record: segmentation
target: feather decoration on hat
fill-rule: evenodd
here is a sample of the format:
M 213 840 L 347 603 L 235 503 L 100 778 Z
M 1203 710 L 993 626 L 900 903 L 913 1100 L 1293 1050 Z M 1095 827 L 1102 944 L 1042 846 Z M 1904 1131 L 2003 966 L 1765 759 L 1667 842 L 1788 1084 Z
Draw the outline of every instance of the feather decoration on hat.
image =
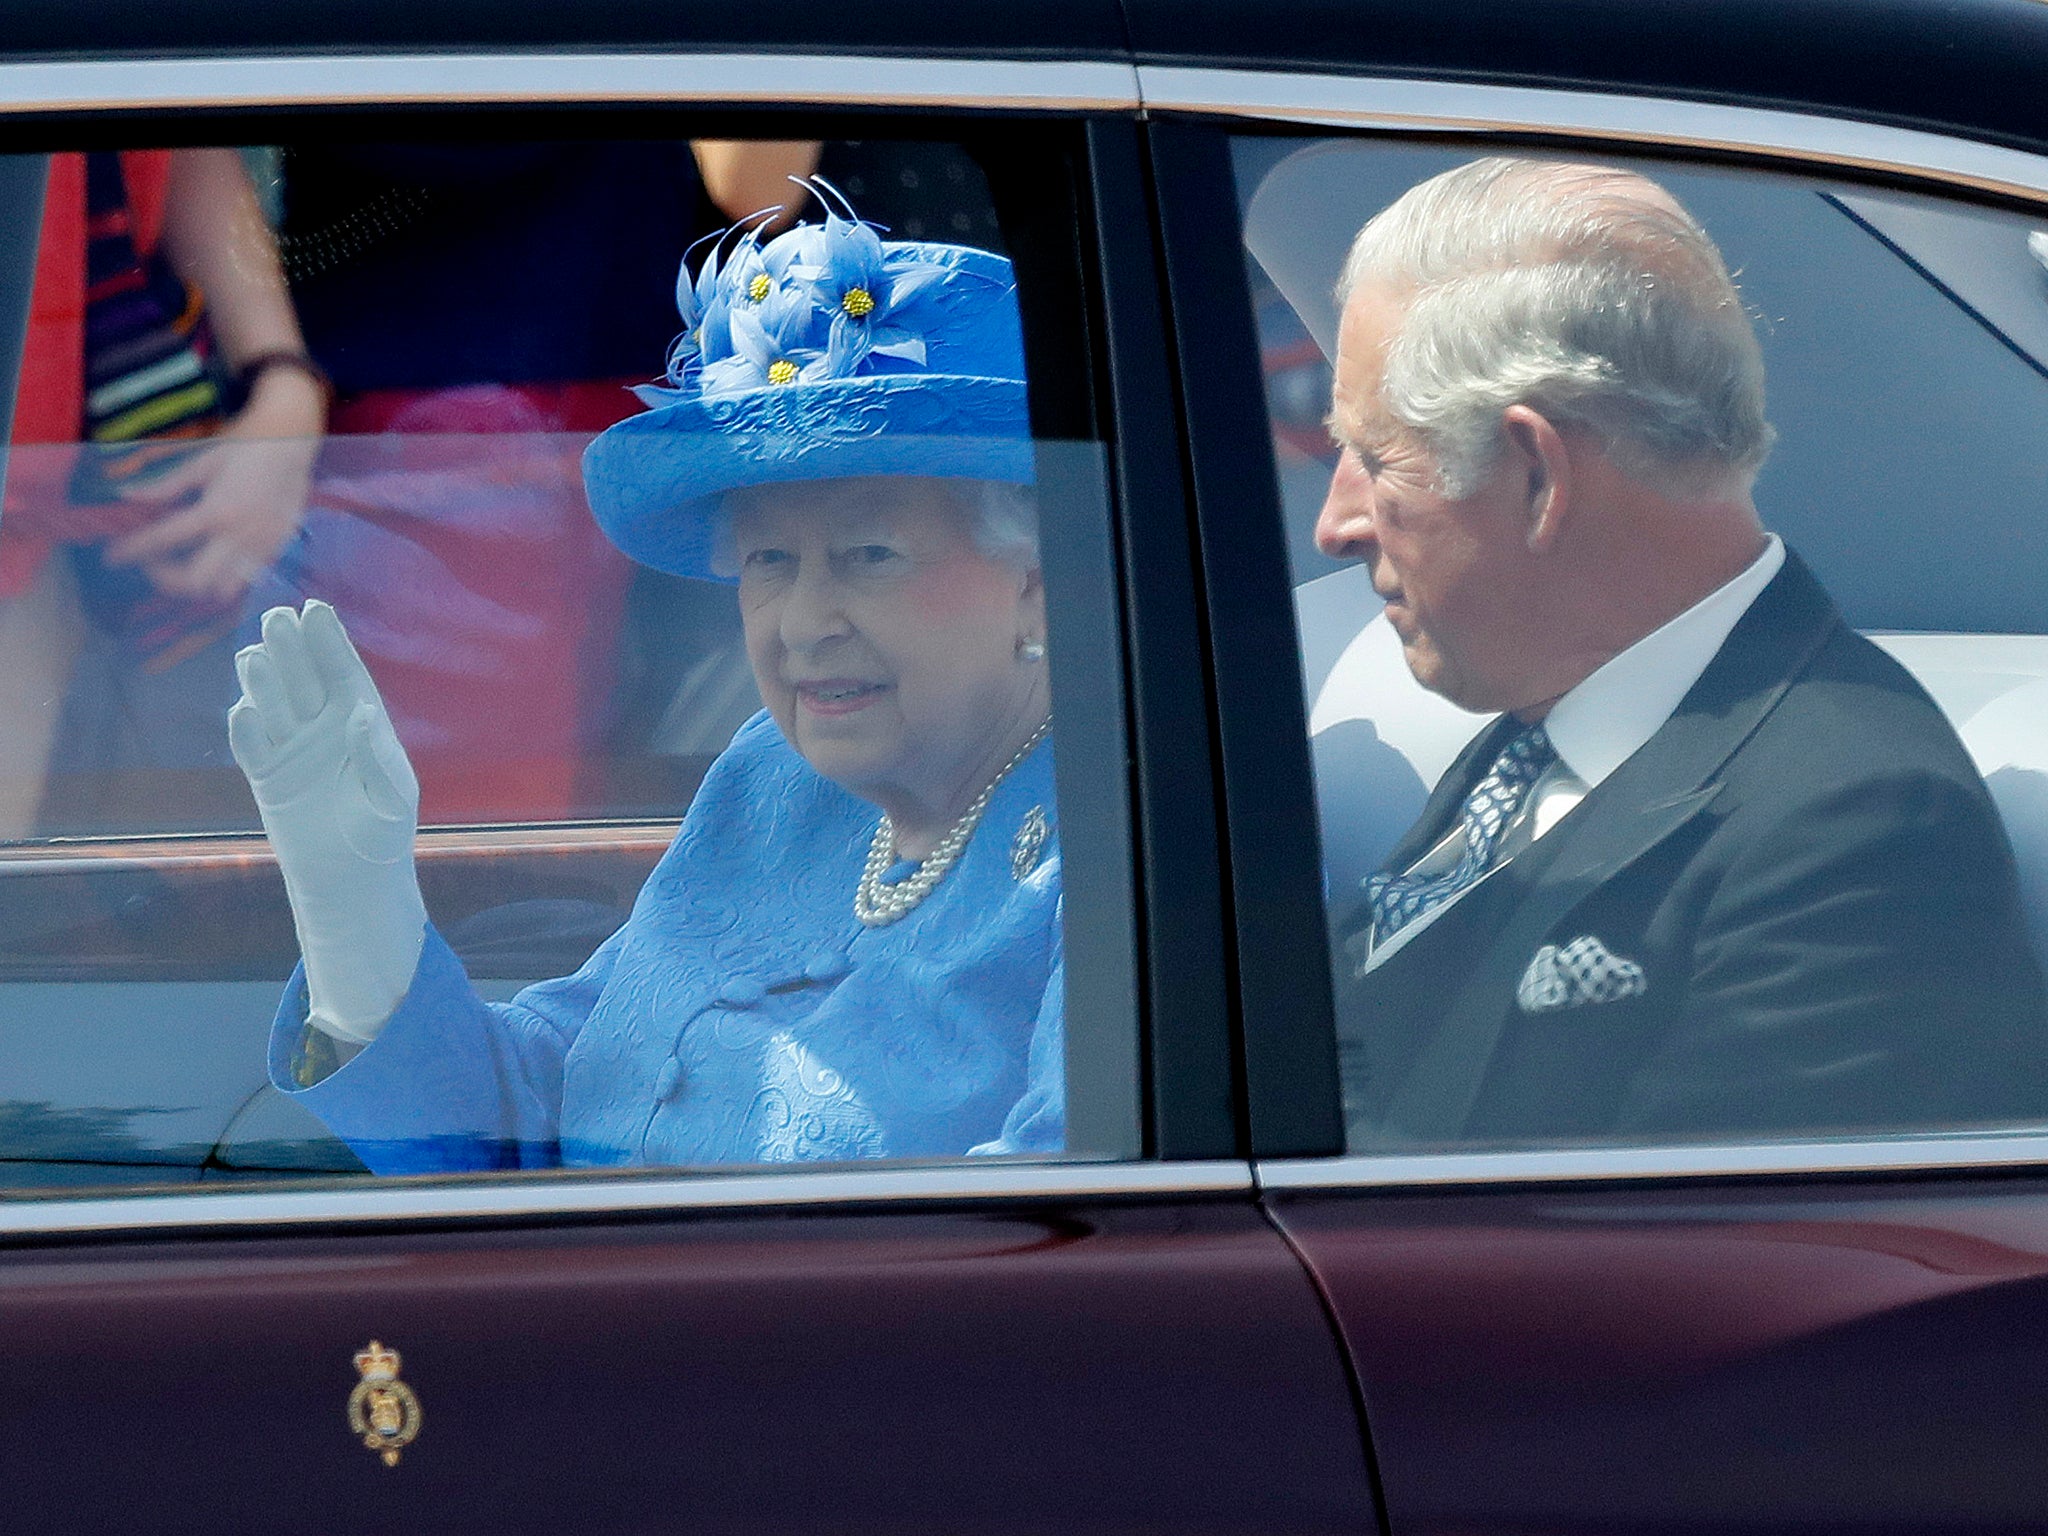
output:
M 998 253 L 954 243 L 888 241 L 827 184 L 815 179 L 804 184 L 825 207 L 824 219 L 764 239 L 768 210 L 696 245 L 685 256 L 675 292 L 683 330 L 670 348 L 664 380 L 635 389 L 648 410 L 607 427 L 585 450 L 584 475 L 592 512 L 615 545 L 639 562 L 692 579 L 730 579 L 718 562 L 718 531 L 725 495 L 736 488 L 839 478 L 911 476 L 1032 484 L 1036 475 L 1014 268 Z
M 923 366 L 927 361 L 925 343 L 917 327 L 916 299 L 943 279 L 947 269 L 930 262 L 887 252 L 875 227 L 859 220 L 838 190 L 818 178 L 812 182 L 827 210 L 817 243 L 819 260 L 797 270 L 811 286 L 814 300 L 834 331 L 863 336 L 867 353 Z
M 800 224 L 763 244 L 760 224 L 779 210 L 768 209 L 716 235 L 694 277 L 687 252 L 677 279 L 676 301 L 683 328 L 667 356 L 666 385 L 646 385 L 634 391 L 651 407 L 693 392 L 716 397 L 743 390 L 854 377 L 869 373 L 923 370 L 929 363 L 926 336 L 935 317 L 928 308 L 953 269 L 920 255 L 917 247 L 886 246 L 877 227 L 860 220 L 842 194 L 820 178 L 803 183 L 827 209 L 823 224 Z

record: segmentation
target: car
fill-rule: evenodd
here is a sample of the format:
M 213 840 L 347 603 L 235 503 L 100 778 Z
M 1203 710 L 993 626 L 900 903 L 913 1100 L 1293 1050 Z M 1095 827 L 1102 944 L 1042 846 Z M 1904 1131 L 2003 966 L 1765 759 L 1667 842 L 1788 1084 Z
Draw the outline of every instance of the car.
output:
M 1757 494 L 1850 618 L 1914 673 L 1969 747 L 2006 823 L 2034 942 L 2048 951 L 2048 525 L 2047 10 L 2031 0 L 1463 0 L 1428 8 L 1393 0 L 1043 0 L 1000 6 L 776 6 L 15 0 L 0 45 L 0 360 L 17 418 L 49 383 L 21 369 L 51 178 L 143 152 L 236 148 L 335 408 L 291 542 L 233 603 L 170 616 L 103 555 L 107 525 L 37 521 L 80 502 L 77 434 L 15 442 L 0 533 L 0 648 L 15 679 L 0 819 L 0 1426 L 9 1510 L 41 1531 L 780 1531 L 1592 1533 L 2033 1531 L 2048 1525 L 2035 1471 L 2048 1429 L 2048 1121 L 1763 1134 L 1384 1143 L 1343 1102 L 1334 1007 L 1344 899 L 1381 862 L 1480 721 L 1416 686 L 1361 571 L 1317 550 L 1337 273 L 1352 233 L 1408 185 L 1482 153 L 1584 157 L 1644 170 L 1679 193 L 1727 253 L 1761 333 L 1780 441 Z M 273 1082 L 264 1047 L 297 951 L 285 889 L 219 725 L 236 692 L 229 658 L 263 603 L 326 596 L 347 616 L 421 770 L 421 877 L 432 919 L 489 998 L 576 968 L 625 917 L 724 742 L 754 707 L 729 596 L 631 564 L 598 539 L 576 488 L 577 457 L 670 358 L 676 262 L 716 224 L 688 150 L 703 141 L 823 145 L 820 175 L 893 235 L 998 248 L 1015 266 L 1042 514 L 1064 863 L 1066 1150 L 1062 1155 L 524 1169 L 384 1178 Z

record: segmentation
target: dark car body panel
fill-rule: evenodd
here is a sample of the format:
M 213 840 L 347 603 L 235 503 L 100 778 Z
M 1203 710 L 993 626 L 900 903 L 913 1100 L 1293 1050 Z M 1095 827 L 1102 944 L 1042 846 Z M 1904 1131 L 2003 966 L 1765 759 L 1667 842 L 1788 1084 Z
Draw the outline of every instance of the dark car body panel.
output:
M 1273 1230 L 1243 1201 L 948 1212 L 719 1216 L 646 1226 L 131 1245 L 10 1253 L 0 1267 L 0 1358 L 7 1359 L 8 1503 L 48 1531 L 291 1532 L 733 1532 L 1357 1532 L 1376 1523 L 1347 1381 L 1308 1280 Z M 348 1433 L 344 1409 L 357 1377 L 350 1356 L 374 1337 L 396 1348 L 421 1408 L 421 1436 L 390 1469 Z
M 1370 1196 L 1282 1196 L 1275 1209 L 1330 1296 L 1362 1376 L 1392 1530 L 1426 1536 L 1545 1532 L 2037 1532 L 2045 1520 L 2037 1470 L 2048 1447 L 2048 1200 L 2027 1185 L 1966 1180 L 1733 1187 L 1562 1189 Z

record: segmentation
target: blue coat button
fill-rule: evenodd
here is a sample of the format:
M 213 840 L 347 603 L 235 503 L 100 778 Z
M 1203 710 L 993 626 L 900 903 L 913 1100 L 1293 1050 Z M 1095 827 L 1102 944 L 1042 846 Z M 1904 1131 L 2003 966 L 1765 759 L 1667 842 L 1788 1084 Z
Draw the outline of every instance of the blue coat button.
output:
M 721 991 L 720 1001 L 734 1007 L 750 1008 L 759 1004 L 766 995 L 766 989 L 758 980 L 740 976 L 725 983 Z
M 656 1097 L 665 1103 L 679 1096 L 685 1084 L 686 1074 L 682 1063 L 678 1059 L 671 1058 L 664 1062 L 657 1077 Z

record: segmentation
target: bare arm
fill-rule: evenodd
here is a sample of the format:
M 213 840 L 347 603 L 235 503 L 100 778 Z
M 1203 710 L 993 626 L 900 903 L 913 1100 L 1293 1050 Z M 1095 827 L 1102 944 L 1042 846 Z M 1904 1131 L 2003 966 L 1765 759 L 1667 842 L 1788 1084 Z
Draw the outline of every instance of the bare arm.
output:
M 790 184 L 789 177 L 803 178 L 815 173 L 822 145 L 817 141 L 751 141 L 695 140 L 691 145 L 706 192 L 727 218 L 738 219 L 780 204 L 786 211 L 771 222 L 769 228 L 782 228 L 797 219 L 807 198 Z
M 187 149 L 173 153 L 161 238 L 164 252 L 180 275 L 205 293 L 214 330 L 231 366 L 269 351 L 302 350 L 303 343 L 272 233 L 260 209 L 240 154 L 232 149 Z
M 136 499 L 161 501 L 178 509 L 111 547 L 114 562 L 141 565 L 162 591 L 227 600 L 246 588 L 294 533 L 303 514 L 312 467 L 326 424 L 326 394 L 319 381 L 294 367 L 271 367 L 258 373 L 243 407 L 206 450 L 130 493 Z M 240 155 L 233 149 L 189 149 L 174 153 L 166 199 L 162 249 L 179 274 L 204 294 L 213 331 L 231 369 L 270 353 L 302 353 L 303 341 L 272 234 L 262 214 Z

